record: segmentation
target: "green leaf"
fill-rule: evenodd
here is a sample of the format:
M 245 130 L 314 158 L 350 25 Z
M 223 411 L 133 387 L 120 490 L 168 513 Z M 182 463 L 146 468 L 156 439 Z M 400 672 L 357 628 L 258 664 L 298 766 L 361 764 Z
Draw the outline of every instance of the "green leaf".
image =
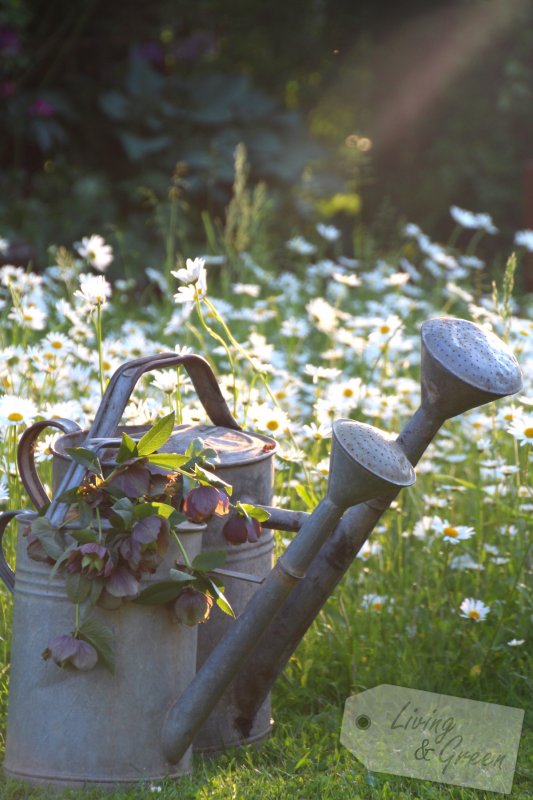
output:
M 170 569 L 169 573 L 173 580 L 177 582 L 186 582 L 187 580 L 194 581 L 194 576 L 190 575 L 190 574 L 177 569 Z
M 69 600 L 73 603 L 82 603 L 88 596 L 91 590 L 91 581 L 86 576 L 81 573 L 72 574 L 67 572 L 65 575 L 65 580 L 66 592 Z
M 156 451 L 166 443 L 172 434 L 175 420 L 175 413 L 171 412 L 170 414 L 156 421 L 149 431 L 140 439 L 137 445 L 137 451 L 140 456 L 146 456 L 150 455 Z
M 113 514 L 120 518 L 125 528 L 128 529 L 132 526 L 134 519 L 134 515 L 136 511 L 136 508 L 130 499 L 126 497 L 123 497 L 115 502 L 112 507 Z
M 166 519 L 170 519 L 173 514 L 176 514 L 176 509 L 172 506 L 168 504 L 160 502 L 152 502 L 148 503 L 141 503 L 135 507 L 134 512 L 135 519 L 142 519 L 149 516 L 157 515 Z
M 85 528 L 77 530 L 72 529 L 68 531 L 74 540 L 75 539 L 77 543 L 81 544 L 97 542 L 98 540 L 98 534 L 94 531 L 90 529 Z
M 72 460 L 89 470 L 101 476 L 102 472 L 100 462 L 96 454 L 84 447 L 76 447 L 74 448 L 65 448 L 66 453 L 71 456 Z
M 195 478 L 200 484 L 205 485 L 214 486 L 215 488 L 222 489 L 231 497 L 232 491 L 232 486 L 213 473 L 206 470 L 198 464 L 195 464 L 193 472 Z
M 213 591 L 216 598 L 216 603 L 219 608 L 226 614 L 234 618 L 237 617 L 236 616 L 229 602 L 221 589 L 213 580 L 209 580 L 209 584 Z
M 226 562 L 227 556 L 227 550 L 207 550 L 200 553 L 192 560 L 192 569 L 208 572 L 222 566 Z
M 142 605 L 148 605 L 148 606 L 165 604 L 176 599 L 183 589 L 185 580 L 168 580 L 153 584 L 142 591 L 138 597 L 133 602 Z M 187 575 L 189 582 L 193 582 L 193 576 Z
M 120 446 L 116 456 L 116 462 L 119 464 L 131 458 L 135 458 L 138 454 L 137 449 L 137 443 L 127 434 L 123 432 Z
M 155 453 L 150 455 L 146 456 L 147 461 L 150 463 L 168 470 L 178 470 L 189 461 L 188 456 L 177 454 Z
M 45 517 L 38 517 L 31 523 L 31 531 L 39 540 L 47 555 L 55 561 L 61 558 L 65 550 L 65 545 L 60 536 L 59 530 Z
M 311 494 L 306 487 L 301 484 L 297 484 L 295 488 L 296 492 L 302 501 L 306 504 L 307 508 L 314 510 L 317 504 Z
M 270 518 L 270 513 L 263 508 L 259 508 L 251 504 L 238 502 L 236 508 L 238 509 L 240 508 L 244 510 L 247 516 L 254 518 L 260 522 L 264 522 Z
M 78 629 L 79 637 L 91 644 L 97 651 L 102 664 L 113 674 L 115 670 L 115 659 L 113 635 L 112 630 L 102 623 L 94 619 L 86 619 Z

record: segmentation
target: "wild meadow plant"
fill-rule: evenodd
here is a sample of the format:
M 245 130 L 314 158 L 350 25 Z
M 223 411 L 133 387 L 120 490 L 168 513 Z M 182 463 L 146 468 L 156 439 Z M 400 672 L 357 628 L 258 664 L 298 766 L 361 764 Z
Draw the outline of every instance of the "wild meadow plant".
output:
M 278 441 L 275 505 L 310 511 L 325 494 L 332 420 L 346 416 L 397 433 L 419 405 L 420 323 L 430 317 L 450 315 L 472 320 L 507 340 L 525 373 L 523 393 L 460 416 L 445 425 L 418 466 L 416 486 L 399 494 L 290 662 L 274 697 L 290 716 L 292 729 L 282 720 L 264 755 L 243 755 L 238 762 L 226 759 L 222 776 L 205 767 L 202 777 L 221 798 L 240 768 L 273 770 L 284 752 L 288 771 L 312 775 L 319 758 L 338 783 L 338 797 L 447 797 L 453 794 L 420 794 L 423 785 L 399 780 L 389 796 L 337 742 L 343 703 L 350 694 L 384 682 L 526 708 L 526 730 L 533 723 L 533 619 L 531 530 L 533 500 L 528 471 L 533 433 L 533 324 L 530 304 L 513 300 L 512 285 L 516 259 L 510 259 L 502 285 L 486 286 L 485 265 L 474 252 L 481 236 L 496 234 L 492 219 L 453 207 L 452 216 L 458 225 L 447 248 L 433 241 L 414 224 L 405 226 L 402 251 L 383 257 L 348 258 L 342 254 L 338 231 L 332 225 L 318 225 L 312 237 L 295 237 L 287 243 L 282 272 L 235 249 L 180 260 L 171 275 L 175 282 L 172 298 L 160 290 L 168 284 L 150 269 L 144 291 L 126 282 L 110 283 L 103 273 L 111 262 L 112 250 L 98 235 L 89 236 L 71 250 L 51 249 L 53 263 L 40 274 L 10 266 L 1 267 L 0 395 L 0 504 L 3 509 L 29 507 L 17 471 L 16 452 L 18 437 L 33 420 L 66 417 L 86 428 L 93 419 L 107 381 L 120 363 L 139 356 L 175 348 L 178 353 L 197 352 L 211 360 L 233 413 L 244 427 L 271 435 Z M 181 424 L 206 420 L 187 374 L 175 368 L 151 374 L 134 392 L 124 414 L 124 424 L 151 423 L 173 411 Z M 0 606 L 1 663 L 0 698 L 5 721 L 9 661 L 10 595 L 3 589 Z M 55 434 L 48 434 L 37 445 L 36 458 L 49 491 L 51 448 Z M 525 788 L 533 769 L 527 753 L 519 758 L 517 785 Z M 229 257 L 237 277 L 222 297 L 216 296 Z M 327 732 L 327 742 L 304 733 L 309 719 Z M 463 253 L 455 246 L 459 231 L 472 230 L 472 240 Z M 519 255 L 533 244 L 524 230 L 515 238 Z M 7 552 L 12 561 L 15 530 L 8 535 Z M 289 534 L 279 534 L 278 550 L 287 545 Z M 361 793 L 345 794 L 347 782 Z

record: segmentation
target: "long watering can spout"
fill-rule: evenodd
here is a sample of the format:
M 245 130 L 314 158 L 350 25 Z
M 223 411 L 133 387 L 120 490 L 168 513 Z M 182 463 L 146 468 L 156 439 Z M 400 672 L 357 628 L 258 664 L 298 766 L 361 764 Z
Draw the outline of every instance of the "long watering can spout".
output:
M 309 517 L 265 581 L 261 589 L 253 597 L 230 631 L 207 659 L 193 681 L 169 711 L 162 731 L 162 745 L 166 758 L 172 763 L 177 762 L 192 742 L 197 732 L 234 676 L 241 662 L 247 656 L 293 588 L 300 580 L 347 507 L 412 484 L 415 479 L 414 470 L 399 446 L 387 435 L 370 426 L 350 420 L 339 420 L 334 423 L 330 471 L 327 496 Z

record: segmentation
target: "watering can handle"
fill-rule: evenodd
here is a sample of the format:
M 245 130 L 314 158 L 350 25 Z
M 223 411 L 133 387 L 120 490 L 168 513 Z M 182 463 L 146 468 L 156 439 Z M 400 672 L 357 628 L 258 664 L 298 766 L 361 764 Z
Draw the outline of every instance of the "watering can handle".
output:
M 62 418 L 55 418 L 37 422 L 25 430 L 20 439 L 17 451 L 17 460 L 20 477 L 26 491 L 34 506 L 39 510 L 49 502 L 49 498 L 40 479 L 36 467 L 34 453 L 36 442 L 41 432 L 48 427 L 55 428 L 66 434 L 82 431 L 80 426 L 75 422 Z
M 5 557 L 3 546 L 3 537 L 7 526 L 13 518 L 22 513 L 20 510 L 11 510 L 0 514 L 0 578 L 4 583 L 8 590 L 13 594 L 15 582 L 15 573 L 8 564 Z
M 90 438 L 106 438 L 113 435 L 136 383 L 146 372 L 176 366 L 183 366 L 191 379 L 199 399 L 209 418 L 214 425 L 240 430 L 241 429 L 229 410 L 212 369 L 206 359 L 196 354 L 180 355 L 170 352 L 166 352 L 150 357 L 136 359 L 122 366 L 113 374 L 97 412 L 89 434 Z
M 132 392 L 137 382 L 147 371 L 174 366 L 183 366 L 191 378 L 199 399 L 210 419 L 215 425 L 237 430 L 241 429 L 228 408 L 214 374 L 208 362 L 200 356 L 193 354 L 180 356 L 173 352 L 167 352 L 156 355 L 138 358 L 119 367 L 112 376 L 107 387 L 88 434 L 86 441 L 97 438 L 108 438 L 113 436 Z M 58 527 L 62 524 L 67 509 L 66 505 L 57 500 L 63 493 L 77 485 L 82 480 L 86 468 L 73 463 L 68 469 L 46 513 L 47 518 Z

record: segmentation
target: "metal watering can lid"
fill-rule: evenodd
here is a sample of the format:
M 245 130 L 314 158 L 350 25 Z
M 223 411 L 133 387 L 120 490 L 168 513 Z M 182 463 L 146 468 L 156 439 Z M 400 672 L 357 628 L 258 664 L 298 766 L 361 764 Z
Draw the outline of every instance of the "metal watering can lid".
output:
M 184 453 L 193 439 L 200 438 L 204 441 L 206 447 L 213 448 L 217 453 L 220 465 L 239 465 L 251 463 L 270 457 L 275 451 L 277 446 L 275 440 L 265 435 L 259 434 L 217 426 L 202 424 L 186 424 L 177 427 L 165 445 L 161 447 L 160 452 L 173 453 Z
M 206 447 L 214 449 L 217 453 L 219 466 L 239 466 L 257 462 L 271 457 L 277 448 L 276 441 L 265 435 L 246 431 L 205 424 L 185 424 L 176 427 L 168 440 L 159 450 L 163 453 L 184 453 L 191 442 L 197 438 L 202 438 Z M 108 465 L 112 463 L 121 438 L 96 439 L 101 456 L 102 463 Z M 59 457 L 66 458 L 65 449 L 73 445 L 78 437 L 86 435 L 80 431 L 61 436 L 53 445 L 52 452 Z M 135 426 L 117 429 L 117 437 L 124 431 L 134 439 L 138 439 L 148 430 L 148 426 Z

